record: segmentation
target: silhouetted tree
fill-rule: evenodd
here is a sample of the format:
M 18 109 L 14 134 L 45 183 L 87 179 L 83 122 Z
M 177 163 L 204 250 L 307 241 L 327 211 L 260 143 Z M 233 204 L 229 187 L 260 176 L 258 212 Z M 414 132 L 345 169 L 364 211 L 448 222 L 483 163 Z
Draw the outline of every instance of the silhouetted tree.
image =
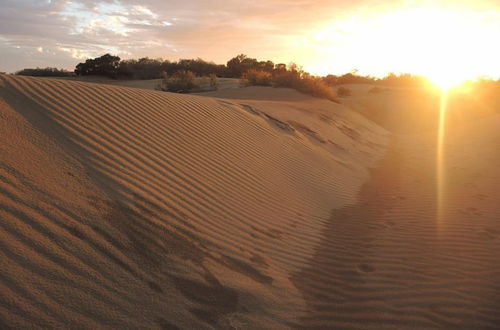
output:
M 255 69 L 255 70 L 259 69 L 259 63 L 255 58 L 250 58 L 243 54 L 240 54 L 227 62 L 227 68 L 228 76 L 231 77 L 240 78 L 246 72 L 250 70 Z
M 262 61 L 258 62 L 258 70 L 259 70 L 271 73 L 274 71 L 274 67 L 275 67 L 274 63 L 272 61 L 268 60 L 269 61 Z
M 275 67 L 274 71 L 277 72 L 284 72 L 288 69 L 287 68 L 286 64 L 280 63 L 278 64 L 276 64 Z
M 151 59 L 145 56 L 145 58 L 126 60 L 120 62 L 118 72 L 118 76 L 123 77 L 127 77 L 137 79 L 156 79 L 161 77 L 161 72 L 166 71 L 170 63 L 161 59 Z
M 102 56 L 94 59 L 87 59 L 84 63 L 80 63 L 76 66 L 75 70 L 75 74 L 83 76 L 88 75 L 98 75 L 105 76 L 113 78 L 117 77 L 120 62 L 120 58 L 117 56 L 113 56 L 109 54 L 106 54 Z

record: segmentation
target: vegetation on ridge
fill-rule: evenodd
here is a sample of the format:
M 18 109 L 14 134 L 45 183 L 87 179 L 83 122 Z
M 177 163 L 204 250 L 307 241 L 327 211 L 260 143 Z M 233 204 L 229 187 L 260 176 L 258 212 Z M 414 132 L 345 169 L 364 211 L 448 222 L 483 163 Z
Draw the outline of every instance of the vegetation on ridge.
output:
M 51 77 L 66 77 L 73 76 L 76 74 L 73 72 L 62 69 L 52 68 L 53 67 L 40 68 L 36 67 L 38 68 L 27 68 L 20 70 L 16 72 L 16 75 L 27 76 Z
M 73 73 L 55 68 L 35 69 L 24 69 L 15 73 L 19 75 L 42 76 L 70 76 L 74 75 L 83 76 L 103 76 L 115 79 L 162 79 L 156 88 L 160 90 L 187 93 L 213 90 L 217 89 L 217 77 L 241 79 L 243 85 L 250 85 L 294 88 L 299 91 L 310 95 L 336 101 L 338 96 L 347 98 L 350 94 L 350 89 L 340 85 L 352 84 L 368 84 L 386 86 L 411 87 L 421 87 L 430 84 L 426 78 L 409 74 L 397 74 L 391 73 L 382 79 L 369 76 L 362 76 L 355 71 L 340 75 L 329 75 L 322 77 L 311 75 L 295 64 L 288 65 L 281 63 L 276 64 L 271 61 L 260 61 L 242 54 L 238 55 L 231 59 L 224 65 L 206 61 L 200 58 L 194 59 L 182 59 L 174 61 L 146 58 L 122 60 L 117 56 L 107 54 L 78 64 Z M 333 86 L 342 86 L 334 90 Z

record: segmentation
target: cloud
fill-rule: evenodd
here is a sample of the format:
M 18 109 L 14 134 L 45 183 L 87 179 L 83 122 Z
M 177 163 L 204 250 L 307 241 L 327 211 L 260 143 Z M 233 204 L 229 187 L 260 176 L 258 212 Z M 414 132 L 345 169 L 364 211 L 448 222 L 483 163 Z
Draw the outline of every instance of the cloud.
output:
M 317 31 L 324 31 L 337 20 L 349 15 L 386 6 L 378 0 L 227 0 L 70 0 L 3 0 L 0 15 L 0 71 L 12 71 L 30 66 L 56 66 L 71 69 L 84 58 L 97 56 L 110 52 L 123 58 L 160 57 L 171 59 L 200 57 L 222 63 L 240 52 L 250 56 L 284 62 L 295 61 L 304 63 L 316 49 L 305 47 L 305 39 L 311 45 L 310 36 L 315 36 Z M 398 0 L 390 2 L 392 6 L 423 2 L 427 0 Z M 495 6 L 495 0 L 477 0 L 485 6 Z M 43 47 L 42 52 L 38 52 L 38 47 Z M 444 4 L 452 0 L 441 0 Z
M 46 60 L 47 65 L 73 67 L 76 61 L 89 56 L 97 56 L 109 51 L 125 58 L 145 56 L 171 58 L 200 56 L 210 60 L 224 62 L 237 53 L 245 52 L 252 56 L 266 57 L 284 53 L 276 47 L 296 32 L 314 25 L 312 17 L 319 19 L 326 17 L 325 8 L 320 12 L 311 9 L 311 1 L 299 1 L 275 0 L 250 2 L 238 0 L 233 1 L 211 0 L 173 1 L 153 0 L 107 0 L 103 1 L 87 0 L 4 0 L 0 14 L 0 35 L 3 39 L 0 49 L 15 57 L 0 61 L 0 70 L 10 71 L 37 64 Z M 318 6 L 328 5 L 332 1 L 312 1 Z M 51 58 L 45 55 L 53 53 L 59 54 Z M 43 44 L 43 52 L 37 50 Z

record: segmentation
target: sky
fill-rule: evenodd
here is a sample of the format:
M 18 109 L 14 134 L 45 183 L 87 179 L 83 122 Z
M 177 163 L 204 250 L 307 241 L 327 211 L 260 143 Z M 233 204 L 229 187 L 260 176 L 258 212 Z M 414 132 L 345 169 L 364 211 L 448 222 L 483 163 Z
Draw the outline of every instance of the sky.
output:
M 218 63 L 225 63 L 237 54 L 243 53 L 251 57 L 285 63 L 295 62 L 303 66 L 305 70 L 315 74 L 338 74 L 357 70 L 362 74 L 381 76 L 389 72 L 406 72 L 424 74 L 461 74 L 460 78 L 478 75 L 500 77 L 500 0 L 435 0 L 431 1 L 403 0 L 382 1 L 377 0 L 141 0 L 0 0 L 0 71 L 13 72 L 22 68 L 47 66 L 71 69 L 79 62 L 108 53 L 119 55 L 122 59 L 146 57 L 174 60 L 181 58 L 201 58 Z

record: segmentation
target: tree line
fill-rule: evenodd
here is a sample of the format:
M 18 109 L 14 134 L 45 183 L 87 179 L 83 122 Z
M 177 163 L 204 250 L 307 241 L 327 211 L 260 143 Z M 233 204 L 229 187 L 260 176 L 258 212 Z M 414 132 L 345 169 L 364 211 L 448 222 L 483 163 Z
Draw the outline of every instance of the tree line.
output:
M 27 68 L 16 72 L 16 75 L 28 76 L 51 77 L 66 77 L 73 76 L 76 74 L 75 73 L 67 70 L 50 67 L 42 68 L 37 68 Z
M 172 61 L 160 59 L 152 59 L 147 57 L 138 59 L 121 60 L 118 56 L 113 56 L 108 53 L 102 56 L 92 59 L 88 59 L 84 62 L 78 64 L 75 69 L 75 74 L 80 76 L 95 75 L 104 76 L 112 78 L 145 79 L 156 79 L 161 77 L 164 73 L 171 75 L 180 71 L 189 71 L 198 76 L 208 76 L 215 73 L 218 77 L 233 78 L 240 78 L 247 70 L 256 69 L 271 72 L 277 68 L 287 67 L 285 64 L 275 64 L 271 61 L 259 61 L 242 54 L 235 57 L 230 60 L 224 65 L 206 61 L 200 58 L 194 59 L 181 59 L 177 61 Z
M 107 54 L 93 59 L 89 59 L 77 65 L 74 72 L 78 76 L 93 75 L 106 76 L 112 78 L 143 79 L 156 79 L 161 78 L 163 74 L 172 75 L 180 71 L 189 71 L 198 76 L 208 76 L 212 74 L 225 78 L 241 78 L 249 71 L 265 72 L 275 74 L 290 71 L 297 71 L 298 66 L 294 64 L 288 65 L 281 63 L 276 64 L 271 60 L 261 61 L 242 54 L 233 57 L 224 65 L 206 61 L 200 58 L 194 59 L 181 59 L 177 61 L 172 61 L 160 59 L 152 59 L 147 57 L 138 59 L 121 60 L 118 56 Z M 398 85 L 420 85 L 425 78 L 409 74 L 402 74 L 398 75 L 391 73 L 383 78 L 359 75 L 354 71 L 341 75 L 328 75 L 322 78 L 327 85 L 331 86 L 356 83 Z
M 261 79 L 266 76 L 271 77 L 279 76 L 284 77 L 283 72 L 289 72 L 288 77 L 293 76 L 299 71 L 302 76 L 305 72 L 301 70 L 297 70 L 298 66 L 294 64 L 287 65 L 282 63 L 275 63 L 269 60 L 263 61 L 241 54 L 232 58 L 225 64 L 218 64 L 200 59 L 181 59 L 177 61 L 172 61 L 160 59 L 145 58 L 121 60 L 120 57 L 106 54 L 99 57 L 88 59 L 84 62 L 77 64 L 73 72 L 55 68 L 24 69 L 15 73 L 19 75 L 40 76 L 103 76 L 115 79 L 158 79 L 166 76 L 171 76 L 180 71 L 192 72 L 195 76 L 206 77 L 213 75 L 223 78 L 243 78 L 248 72 L 252 72 L 251 78 L 257 76 Z M 340 75 L 328 75 L 321 78 L 327 86 L 350 84 L 374 84 L 408 86 L 416 86 L 421 85 L 425 82 L 425 78 L 409 74 L 402 74 L 398 75 L 391 73 L 383 78 L 377 78 L 360 75 L 355 71 Z M 261 82 L 257 84 L 269 85 Z

